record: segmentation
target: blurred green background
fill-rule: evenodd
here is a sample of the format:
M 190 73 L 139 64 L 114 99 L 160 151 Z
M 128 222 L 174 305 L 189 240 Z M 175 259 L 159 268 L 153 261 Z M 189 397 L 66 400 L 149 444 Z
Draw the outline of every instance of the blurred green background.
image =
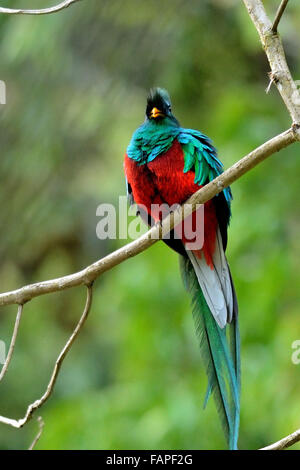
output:
M 99 241 L 96 236 L 96 207 L 103 202 L 118 204 L 118 195 L 125 195 L 123 156 L 133 131 L 144 119 L 145 98 L 150 86 L 161 86 L 170 90 L 175 114 L 183 126 L 200 130 L 212 137 L 226 168 L 257 146 L 290 126 L 290 119 L 275 87 L 266 95 L 268 65 L 256 33 L 242 2 L 226 0 L 147 0 L 84 0 L 61 13 L 45 17 L 0 16 L 1 39 L 0 43 L 1 75 L 7 86 L 7 104 L 0 107 L 1 154 L 0 165 L 1 186 L 0 277 L 2 292 L 36 281 L 59 276 L 78 270 L 125 244 L 126 240 Z M 88 321 L 64 364 L 52 397 L 29 424 L 19 431 L 0 424 L 0 448 L 5 449 L 28 448 L 37 431 L 36 417 L 41 413 L 46 425 L 37 449 L 223 449 L 225 442 L 213 401 L 202 411 L 206 382 L 195 334 L 189 299 L 181 283 L 177 255 L 159 242 L 153 247 L 102 276 L 95 284 L 93 308 Z M 300 410 L 299 398 L 300 366 L 291 362 L 292 342 L 300 338 L 299 313 L 299 232 L 299 146 L 295 145 L 272 157 L 234 184 L 233 216 L 229 234 L 228 254 L 239 300 L 242 343 L 242 406 L 239 444 L 241 449 L 254 449 L 268 444 L 299 428 Z M 44 392 L 54 361 L 81 313 L 85 298 L 84 288 L 78 288 L 36 299 L 26 305 L 12 363 L 0 389 L 0 414 L 15 418 L 23 417 L 27 406 Z M 300 25 L 300 4 L 291 1 L 280 25 L 289 64 L 294 77 L 300 79 L 299 35 Z M 16 311 L 15 307 L 0 308 L 1 339 L 9 343 Z M 50 6 L 50 0 L 0 2 L 2 6 L 34 8 Z M 269 14 L 274 15 L 280 0 L 265 1 Z

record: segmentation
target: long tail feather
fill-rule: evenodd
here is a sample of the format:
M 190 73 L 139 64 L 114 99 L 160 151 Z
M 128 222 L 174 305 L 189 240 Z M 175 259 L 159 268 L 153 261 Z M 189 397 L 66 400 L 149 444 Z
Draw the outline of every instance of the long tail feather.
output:
M 231 282 L 233 297 L 233 317 L 231 323 L 228 323 L 230 348 L 232 357 L 233 358 L 235 371 L 237 384 L 238 396 L 240 396 L 241 386 L 241 376 L 240 353 L 240 339 L 238 317 L 238 305 L 235 290 L 230 271 L 229 266 L 228 267 Z M 238 435 L 240 407 L 239 406 L 236 409 L 236 419 L 235 423 L 236 427 L 235 433 Z
M 229 325 L 230 338 L 228 339 L 226 335 L 226 331 L 227 327 L 222 328 L 218 325 L 211 312 L 204 297 L 191 261 L 187 258 L 180 256 L 181 264 L 181 269 L 185 285 L 192 295 L 193 314 L 196 326 L 196 330 L 200 340 L 200 347 L 208 378 L 208 387 L 205 400 L 206 403 L 211 393 L 213 393 L 217 407 L 228 443 L 230 449 L 237 449 L 240 407 L 240 362 L 237 305 L 236 301 L 236 309 L 233 309 L 233 316 L 232 321 Z M 234 288 L 233 295 L 235 299 Z

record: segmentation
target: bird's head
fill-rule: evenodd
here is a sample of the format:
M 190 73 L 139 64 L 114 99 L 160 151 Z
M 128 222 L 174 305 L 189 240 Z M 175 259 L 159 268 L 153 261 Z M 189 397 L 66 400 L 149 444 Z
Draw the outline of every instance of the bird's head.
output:
M 161 88 L 154 88 L 151 89 L 147 99 L 146 116 L 146 120 L 153 122 L 158 123 L 165 121 L 178 125 L 178 122 L 172 113 L 170 96 L 166 90 Z

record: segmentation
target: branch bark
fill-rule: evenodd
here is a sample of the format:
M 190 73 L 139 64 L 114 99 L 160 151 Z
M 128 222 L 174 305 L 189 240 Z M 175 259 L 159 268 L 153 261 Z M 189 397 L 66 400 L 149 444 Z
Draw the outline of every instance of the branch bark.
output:
M 271 68 L 270 76 L 272 81 L 276 84 L 283 100 L 290 114 L 294 124 L 300 124 L 300 93 L 291 75 L 286 59 L 281 39 L 278 34 L 273 32 L 272 28 L 272 24 L 266 13 L 265 9 L 261 0 L 244 0 L 244 3 L 253 22 L 259 34 L 260 38 Z
M 31 9 L 33 10 L 27 9 L 29 10 L 23 9 L 14 9 L 2 7 L 0 7 L 0 13 L 5 14 L 11 14 L 18 15 L 16 14 L 29 15 L 43 15 L 55 13 L 67 8 L 73 4 L 74 4 L 80 1 L 81 0 L 65 0 L 60 3 L 52 7 L 41 9 Z
M 300 441 L 300 429 L 298 429 L 298 430 L 284 438 L 276 442 L 275 443 L 260 449 L 261 450 L 283 450 L 291 446 Z

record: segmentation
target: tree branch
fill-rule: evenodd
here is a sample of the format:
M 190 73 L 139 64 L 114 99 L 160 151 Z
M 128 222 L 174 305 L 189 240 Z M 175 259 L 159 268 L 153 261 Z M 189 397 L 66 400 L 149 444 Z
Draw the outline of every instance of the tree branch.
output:
M 295 142 L 300 140 L 300 131 L 298 125 L 293 127 L 273 138 L 251 152 L 228 169 L 212 181 L 200 189 L 189 198 L 184 205 L 179 207 L 175 212 L 164 219 L 162 223 L 154 225 L 149 231 L 138 239 L 117 250 L 80 271 L 66 276 L 25 286 L 19 289 L 5 293 L 0 294 L 0 306 L 19 303 L 20 304 L 27 302 L 33 298 L 41 295 L 62 290 L 92 282 L 103 273 L 111 269 L 122 262 L 140 253 L 148 248 L 165 235 L 169 233 L 170 229 L 177 225 L 195 209 L 197 204 L 202 204 L 209 200 L 269 156 Z M 185 204 L 189 204 L 185 210 L 183 208 Z
M 4 364 L 0 373 L 0 383 L 6 373 L 12 357 L 15 345 L 17 335 L 23 310 L 23 305 L 19 305 L 15 322 L 14 328 L 10 345 L 8 353 Z
M 67 8 L 73 4 L 80 1 L 81 0 L 65 0 L 55 6 L 43 9 L 23 10 L 25 9 L 15 9 L 0 7 L 0 13 L 5 14 L 9 14 L 36 15 L 42 15 L 55 13 Z
M 44 404 L 51 395 L 53 390 L 63 361 L 75 340 L 81 330 L 90 310 L 92 302 L 92 284 L 87 286 L 87 294 L 86 303 L 82 315 L 73 332 L 66 343 L 62 350 L 57 359 L 49 382 L 46 390 L 42 397 L 34 402 L 28 406 L 26 413 L 24 417 L 18 420 L 0 416 L 0 423 L 6 424 L 16 428 L 20 428 L 24 426 L 31 418 L 34 412 Z
M 280 5 L 276 13 L 275 19 L 273 23 L 272 29 L 273 33 L 277 33 L 277 29 L 282 16 L 284 12 L 289 0 L 282 0 Z
M 300 93 L 292 77 L 288 66 L 286 60 L 285 54 L 280 37 L 272 31 L 272 24 L 266 13 L 261 0 L 244 0 L 245 5 L 252 20 L 258 32 L 266 54 L 268 58 L 271 69 L 270 75 L 271 80 L 275 82 L 283 100 L 291 116 L 293 123 L 300 125 Z
M 300 429 L 298 429 L 298 430 L 284 438 L 276 442 L 275 443 L 260 449 L 261 450 L 282 450 L 287 448 L 290 447 L 296 443 L 300 441 Z
M 33 450 L 33 449 L 40 438 L 42 434 L 44 427 L 45 424 L 41 416 L 40 415 L 37 419 L 37 420 L 39 427 L 38 432 L 28 450 Z

